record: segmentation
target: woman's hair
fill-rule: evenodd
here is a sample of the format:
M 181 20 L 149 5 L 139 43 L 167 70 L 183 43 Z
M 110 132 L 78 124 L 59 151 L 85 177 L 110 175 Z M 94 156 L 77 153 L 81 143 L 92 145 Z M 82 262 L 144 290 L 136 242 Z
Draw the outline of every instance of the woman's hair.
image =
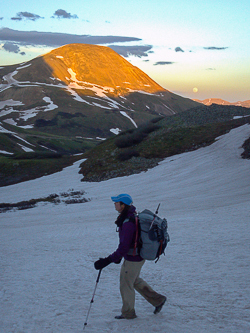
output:
M 116 221 L 115 222 L 118 227 L 122 227 L 123 223 L 127 216 L 127 214 L 131 206 L 128 205 L 123 203 L 124 202 L 120 202 L 120 204 L 125 206 L 121 213 L 118 217 Z
M 123 212 L 124 210 L 128 211 L 131 206 L 124 203 L 120 201 L 120 203 L 119 201 L 120 205 L 124 205 L 125 206 Z

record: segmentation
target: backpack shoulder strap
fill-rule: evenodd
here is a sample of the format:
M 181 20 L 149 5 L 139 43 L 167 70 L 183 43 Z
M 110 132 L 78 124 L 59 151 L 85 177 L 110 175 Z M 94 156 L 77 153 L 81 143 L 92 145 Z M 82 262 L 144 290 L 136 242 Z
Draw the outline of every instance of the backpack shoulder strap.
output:
M 134 257 L 137 253 L 137 250 L 136 252 L 137 248 L 138 241 L 139 229 L 139 224 L 138 226 L 139 222 L 138 215 L 135 216 L 136 233 L 135 242 L 133 251 L 133 255 Z

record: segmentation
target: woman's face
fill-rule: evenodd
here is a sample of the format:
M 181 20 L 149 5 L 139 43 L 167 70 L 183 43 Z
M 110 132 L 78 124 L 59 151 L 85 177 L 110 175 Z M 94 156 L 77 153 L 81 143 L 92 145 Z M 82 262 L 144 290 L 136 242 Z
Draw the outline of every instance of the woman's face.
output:
M 125 206 L 125 205 L 119 202 L 115 202 L 114 205 L 115 205 L 115 209 L 120 213 L 122 212 Z

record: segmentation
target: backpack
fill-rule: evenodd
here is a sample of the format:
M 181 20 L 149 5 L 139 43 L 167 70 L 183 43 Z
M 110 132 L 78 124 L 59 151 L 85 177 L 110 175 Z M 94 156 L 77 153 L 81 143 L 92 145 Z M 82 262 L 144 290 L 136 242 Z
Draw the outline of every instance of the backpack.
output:
M 168 226 L 166 218 L 161 218 L 157 216 L 159 205 L 155 214 L 149 210 L 147 208 L 137 215 L 136 220 L 136 239 L 134 248 L 134 252 L 137 248 L 140 255 L 143 259 L 150 260 L 155 260 L 156 263 L 159 259 L 160 255 L 165 254 L 164 251 L 167 245 L 170 240 L 170 237 L 167 231 Z

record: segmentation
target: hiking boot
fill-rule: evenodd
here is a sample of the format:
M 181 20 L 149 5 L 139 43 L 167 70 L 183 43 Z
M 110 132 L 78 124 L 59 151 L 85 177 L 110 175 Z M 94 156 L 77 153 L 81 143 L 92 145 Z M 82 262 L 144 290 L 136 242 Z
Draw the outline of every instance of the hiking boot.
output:
M 115 319 L 124 319 L 126 318 L 122 315 L 117 315 L 119 316 L 115 316 Z
M 124 317 L 123 315 L 119 315 L 114 317 L 116 318 L 114 319 L 134 319 L 138 317 L 135 315 L 134 315 L 131 317 Z
M 165 298 L 161 304 L 159 306 L 155 307 L 154 314 L 156 314 L 160 312 L 167 299 L 166 296 Z

